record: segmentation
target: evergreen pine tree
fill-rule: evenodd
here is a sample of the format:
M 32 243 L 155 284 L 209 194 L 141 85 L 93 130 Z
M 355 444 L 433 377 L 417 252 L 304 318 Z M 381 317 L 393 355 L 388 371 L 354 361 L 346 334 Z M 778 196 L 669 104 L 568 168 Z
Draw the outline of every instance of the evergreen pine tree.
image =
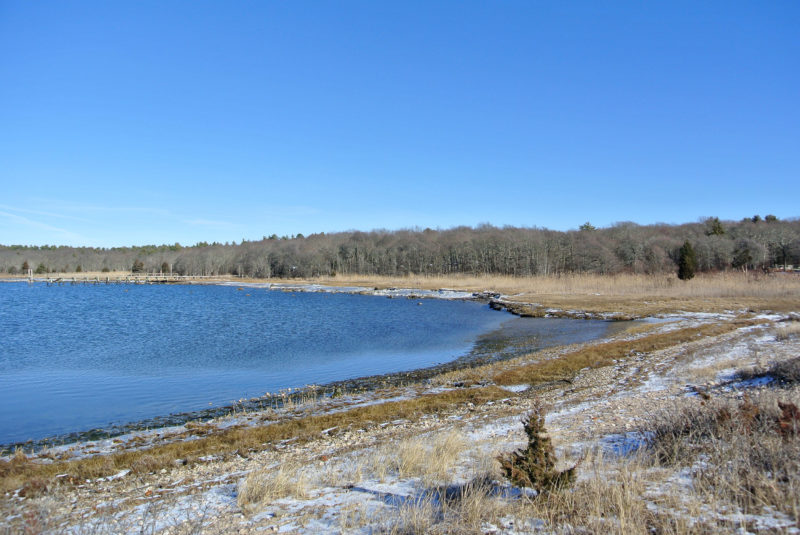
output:
M 679 251 L 678 274 L 678 278 L 682 280 L 688 280 L 694 277 L 697 266 L 696 256 L 693 248 L 687 239 Z
M 524 429 L 528 438 L 528 446 L 523 450 L 516 451 L 498 458 L 504 475 L 515 485 L 533 488 L 539 493 L 549 490 L 570 485 L 575 481 L 577 465 L 562 471 L 556 470 L 556 460 L 554 448 L 544 426 L 544 412 L 538 404 L 534 409 L 523 421 Z

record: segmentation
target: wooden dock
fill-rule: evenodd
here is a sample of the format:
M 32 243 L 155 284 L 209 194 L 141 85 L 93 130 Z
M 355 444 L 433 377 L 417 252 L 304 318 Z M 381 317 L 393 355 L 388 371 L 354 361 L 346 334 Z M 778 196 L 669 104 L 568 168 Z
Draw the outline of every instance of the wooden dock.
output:
M 132 274 L 124 276 L 106 277 L 77 277 L 39 278 L 29 277 L 28 282 L 32 283 L 36 281 L 46 282 L 48 285 L 81 284 L 159 284 L 180 283 L 199 280 L 216 278 L 214 276 L 202 275 L 185 275 L 154 273 L 143 273 L 141 274 Z

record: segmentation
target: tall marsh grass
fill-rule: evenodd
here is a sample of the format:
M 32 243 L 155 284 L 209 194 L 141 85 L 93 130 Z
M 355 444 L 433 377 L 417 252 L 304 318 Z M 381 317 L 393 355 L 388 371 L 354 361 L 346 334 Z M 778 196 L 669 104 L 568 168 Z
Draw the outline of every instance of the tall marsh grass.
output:
M 429 289 L 446 288 L 477 291 L 485 289 L 510 294 L 637 296 L 648 296 L 670 298 L 738 297 L 781 298 L 800 295 L 800 276 L 790 273 L 737 272 L 699 274 L 691 281 L 680 281 L 675 274 L 624 274 L 608 275 L 586 274 L 568 274 L 556 276 L 513 277 L 496 275 L 474 276 L 466 275 L 389 277 L 375 276 L 340 275 L 335 277 L 322 277 L 317 282 L 333 284 L 353 284 L 378 287 L 395 286 Z

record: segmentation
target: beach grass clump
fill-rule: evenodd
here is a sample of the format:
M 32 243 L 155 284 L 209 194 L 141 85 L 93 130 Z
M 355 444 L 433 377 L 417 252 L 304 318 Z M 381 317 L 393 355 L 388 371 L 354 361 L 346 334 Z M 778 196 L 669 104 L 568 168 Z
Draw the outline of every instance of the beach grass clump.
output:
M 785 341 L 791 339 L 800 337 L 800 321 L 791 321 L 786 324 L 780 327 L 776 331 L 776 339 L 779 341 Z
M 375 451 L 369 462 L 369 468 L 372 475 L 382 481 L 389 475 L 396 476 L 400 478 L 420 478 L 424 483 L 429 485 L 439 483 L 447 479 L 466 445 L 466 441 L 461 433 L 455 430 L 449 430 L 433 436 L 407 438 L 394 443 L 390 443 Z
M 277 499 L 288 497 L 302 498 L 307 496 L 308 486 L 308 478 L 302 466 L 290 463 L 285 463 L 280 465 L 260 469 L 250 473 L 238 487 L 237 503 L 245 511 L 252 512 L 265 505 Z
M 487 524 L 495 522 L 508 512 L 509 502 L 498 493 L 495 483 L 488 479 L 476 478 L 463 484 L 436 486 L 430 486 L 404 500 L 395 512 L 387 516 L 379 529 L 380 533 L 409 535 L 423 533 L 460 534 L 483 533 L 487 532 Z

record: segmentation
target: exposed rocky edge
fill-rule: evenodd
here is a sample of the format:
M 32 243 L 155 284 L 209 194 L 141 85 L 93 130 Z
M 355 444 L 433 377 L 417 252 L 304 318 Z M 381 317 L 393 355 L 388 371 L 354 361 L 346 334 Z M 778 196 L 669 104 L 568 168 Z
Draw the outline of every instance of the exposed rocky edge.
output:
M 430 290 L 407 288 L 373 288 L 358 286 L 329 286 L 317 284 L 266 283 L 202 282 L 196 284 L 219 284 L 231 286 L 262 288 L 287 292 L 306 292 L 339 293 L 379 296 L 390 298 L 473 300 L 485 302 L 494 310 L 504 310 L 521 317 L 587 319 L 625 321 L 644 318 L 644 316 L 618 313 L 598 313 L 581 310 L 566 310 L 548 307 L 535 303 L 512 301 L 498 292 L 487 290 L 472 292 L 442 288 L 435 290 Z
M 483 292 L 479 293 L 443 288 L 435 290 L 430 290 L 410 288 L 383 288 L 359 286 L 330 286 L 319 284 L 303 283 L 299 284 L 287 283 L 259 283 L 255 282 L 239 283 L 235 281 L 210 282 L 198 281 L 193 284 L 210 284 L 254 288 L 263 288 L 269 290 L 288 292 L 335 293 L 381 296 L 389 298 L 426 299 L 444 299 L 457 300 L 484 299 L 483 294 L 490 295 L 500 295 L 489 292 Z
M 501 297 L 492 297 L 489 302 L 489 306 L 495 310 L 506 310 L 515 315 L 522 317 L 553 318 L 592 319 L 619 321 L 627 321 L 636 319 L 640 319 L 644 316 L 615 313 L 596 313 L 579 310 L 565 310 L 552 308 L 548 308 L 536 303 L 529 303 L 510 301 L 506 300 Z

